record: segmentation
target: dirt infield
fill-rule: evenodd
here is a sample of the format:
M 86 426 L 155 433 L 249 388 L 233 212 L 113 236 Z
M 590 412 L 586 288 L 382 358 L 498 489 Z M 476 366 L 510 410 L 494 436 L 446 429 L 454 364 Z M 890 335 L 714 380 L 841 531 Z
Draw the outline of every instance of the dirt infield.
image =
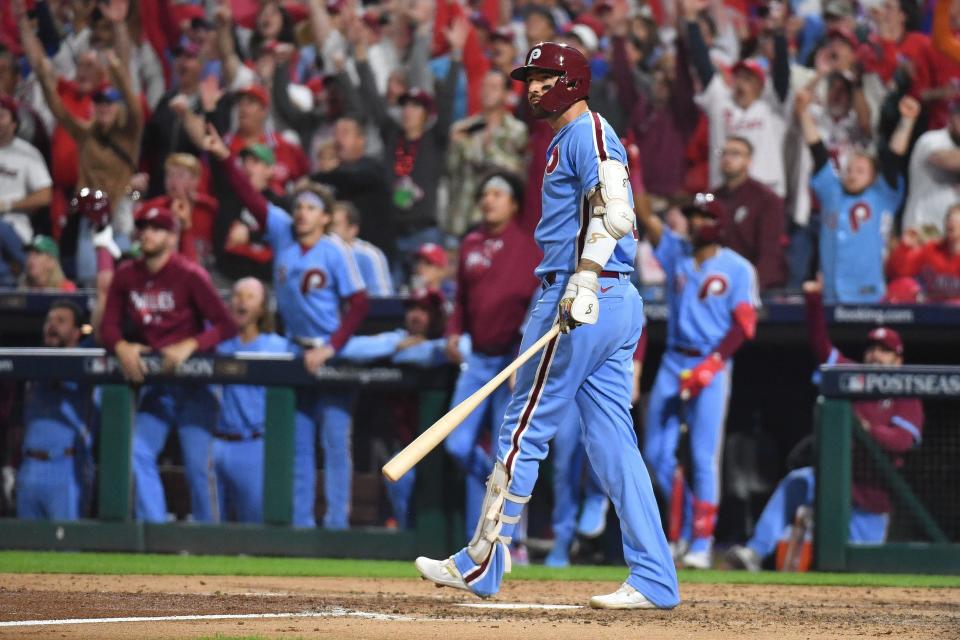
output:
M 203 615 L 229 615 L 308 612 L 314 617 L 104 623 L 13 627 L 0 627 L 0 638 L 134 639 L 194 638 L 219 634 L 281 638 L 348 638 L 404 640 L 511 637 L 584 640 L 588 638 L 775 638 L 779 640 L 823 638 L 960 638 L 960 589 L 919 589 L 713 585 L 684 585 L 682 605 L 673 611 L 633 612 L 597 612 L 586 608 L 498 610 L 469 608 L 458 605 L 520 603 L 582 606 L 589 595 L 614 590 L 614 583 L 508 581 L 498 598 L 482 601 L 461 592 L 436 588 L 422 581 L 390 579 L 50 575 L 0 574 L 0 621 Z

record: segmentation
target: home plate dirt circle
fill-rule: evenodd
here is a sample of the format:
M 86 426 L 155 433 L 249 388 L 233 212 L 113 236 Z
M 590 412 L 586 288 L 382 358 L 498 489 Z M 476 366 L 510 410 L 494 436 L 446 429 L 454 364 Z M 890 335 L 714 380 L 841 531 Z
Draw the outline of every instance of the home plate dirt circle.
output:
M 886 637 L 895 634 L 898 640 L 956 637 L 960 624 L 960 589 L 810 587 L 681 584 L 683 603 L 673 611 L 598 611 L 585 607 L 590 596 L 608 592 L 617 585 L 610 582 L 540 582 L 507 580 L 499 596 L 483 602 L 462 591 L 436 588 L 418 579 L 306 578 L 0 574 L 0 622 L 23 621 L 42 624 L 0 628 L 0 639 L 192 639 L 204 637 L 325 638 L 412 640 L 488 639 L 502 635 L 548 640 L 642 637 L 646 640 L 683 638 L 720 639 L 768 638 L 778 640 Z M 74 625 L 49 625 L 45 621 L 84 620 Z M 132 621 L 104 622 L 108 618 L 136 618 Z

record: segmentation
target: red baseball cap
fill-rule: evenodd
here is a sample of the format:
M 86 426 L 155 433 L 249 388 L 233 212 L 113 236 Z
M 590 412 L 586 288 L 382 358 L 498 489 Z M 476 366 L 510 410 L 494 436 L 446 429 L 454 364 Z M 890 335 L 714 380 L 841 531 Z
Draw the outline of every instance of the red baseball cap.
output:
M 855 34 L 848 28 L 840 26 L 831 26 L 827 33 L 827 40 L 838 39 L 842 40 L 855 50 L 859 47 L 859 42 Z
M 408 90 L 399 97 L 398 102 L 401 106 L 411 102 L 421 106 L 431 114 L 434 109 L 434 99 L 428 92 L 420 88 L 415 87 Z
M 922 291 L 916 279 L 909 277 L 901 277 L 895 279 L 888 283 L 885 295 L 883 301 L 887 303 L 896 304 L 915 304 L 919 302 Z
M 734 65 L 731 70 L 732 74 L 735 74 L 741 71 L 747 72 L 755 76 L 763 86 L 766 79 L 765 71 L 759 63 L 753 60 L 741 60 Z
M 270 98 L 268 92 L 262 85 L 256 84 L 252 84 L 243 89 L 239 90 L 237 93 L 237 98 L 245 96 L 252 98 L 260 102 L 265 107 L 269 107 L 270 103 Z
M 151 207 L 137 211 L 135 218 L 135 226 L 141 230 L 146 227 L 154 227 L 170 231 L 175 231 L 177 224 L 174 216 L 170 209 L 163 207 Z
M 415 255 L 416 259 L 421 259 L 435 266 L 444 267 L 448 266 L 448 259 L 446 251 L 440 246 L 434 243 L 427 243 L 422 245 L 417 251 Z
M 892 329 L 884 327 L 879 327 L 870 331 L 867 337 L 869 343 L 879 345 L 892 351 L 899 355 L 903 355 L 903 344 L 899 333 Z

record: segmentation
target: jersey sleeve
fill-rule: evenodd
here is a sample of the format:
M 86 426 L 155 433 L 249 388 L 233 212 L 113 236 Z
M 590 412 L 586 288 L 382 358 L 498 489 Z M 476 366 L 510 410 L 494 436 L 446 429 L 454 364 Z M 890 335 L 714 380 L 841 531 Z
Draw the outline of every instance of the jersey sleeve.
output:
M 341 241 L 334 239 L 331 243 L 333 249 L 330 270 L 334 283 L 335 290 L 340 298 L 346 298 L 360 291 L 365 290 L 364 282 L 359 270 L 354 253 Z
M 758 279 L 757 273 L 753 265 L 744 260 L 739 269 L 732 274 L 730 296 L 728 296 L 729 310 L 734 321 L 742 330 L 747 339 L 751 339 L 755 336 L 757 320 L 757 311 L 761 305 L 759 294 Z
M 674 278 L 678 264 L 684 254 L 684 243 L 683 239 L 665 225 L 660 240 L 654 251 L 654 256 L 659 263 L 669 281 Z
M 836 172 L 832 163 L 828 161 L 812 176 L 810 181 L 811 187 L 825 210 L 830 208 L 838 201 L 842 194 L 842 188 L 839 177 Z
M 572 156 L 571 161 L 576 173 L 579 178 L 581 190 L 585 195 L 599 183 L 599 170 L 600 162 L 608 160 L 615 160 L 626 165 L 626 156 L 622 146 L 612 129 L 595 112 L 588 112 L 586 122 L 573 132 L 574 139 L 571 151 Z
M 293 222 L 291 216 L 282 209 L 271 203 L 267 204 L 267 227 L 265 235 L 270 244 L 272 249 L 277 252 L 287 247 L 295 241 L 293 236 L 292 229 Z

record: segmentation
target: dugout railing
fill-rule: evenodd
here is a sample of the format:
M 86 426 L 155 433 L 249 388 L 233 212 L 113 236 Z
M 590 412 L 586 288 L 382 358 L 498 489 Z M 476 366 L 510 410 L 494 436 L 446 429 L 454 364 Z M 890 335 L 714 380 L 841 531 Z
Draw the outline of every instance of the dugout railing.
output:
M 817 460 L 814 553 L 816 568 L 825 571 L 960 574 L 960 367 L 908 366 L 896 367 L 838 365 L 821 367 L 820 394 L 816 415 Z M 918 398 L 924 403 L 926 423 L 920 446 L 906 454 L 906 464 L 900 469 L 892 463 L 890 457 L 866 431 L 857 425 L 853 404 L 859 400 Z M 869 465 L 873 476 L 881 479 L 890 496 L 893 507 L 887 541 L 881 545 L 853 544 L 849 542 L 849 530 L 855 449 L 860 465 Z
M 235 357 L 193 356 L 172 372 L 164 372 L 160 356 L 144 356 L 147 372 L 144 384 L 243 384 L 267 386 L 264 444 L 264 524 L 205 524 L 189 523 L 145 524 L 132 520 L 132 439 L 134 420 L 133 389 L 123 381 L 117 360 L 100 349 L 1 348 L 0 353 L 0 380 L 71 380 L 101 387 L 95 518 L 73 522 L 53 522 L 0 519 L 0 549 L 26 549 L 218 554 L 239 554 L 407 559 L 420 554 L 442 554 L 449 546 L 452 532 L 443 509 L 443 453 L 435 451 L 418 466 L 414 499 L 416 515 L 412 529 L 395 532 L 374 527 L 333 532 L 321 528 L 299 529 L 291 527 L 293 504 L 294 415 L 297 389 L 364 389 L 413 393 L 419 397 L 419 429 L 425 429 L 446 411 L 450 383 L 443 369 L 425 370 L 388 366 L 325 366 L 314 376 L 305 371 L 302 358 L 281 355 L 239 354 Z

